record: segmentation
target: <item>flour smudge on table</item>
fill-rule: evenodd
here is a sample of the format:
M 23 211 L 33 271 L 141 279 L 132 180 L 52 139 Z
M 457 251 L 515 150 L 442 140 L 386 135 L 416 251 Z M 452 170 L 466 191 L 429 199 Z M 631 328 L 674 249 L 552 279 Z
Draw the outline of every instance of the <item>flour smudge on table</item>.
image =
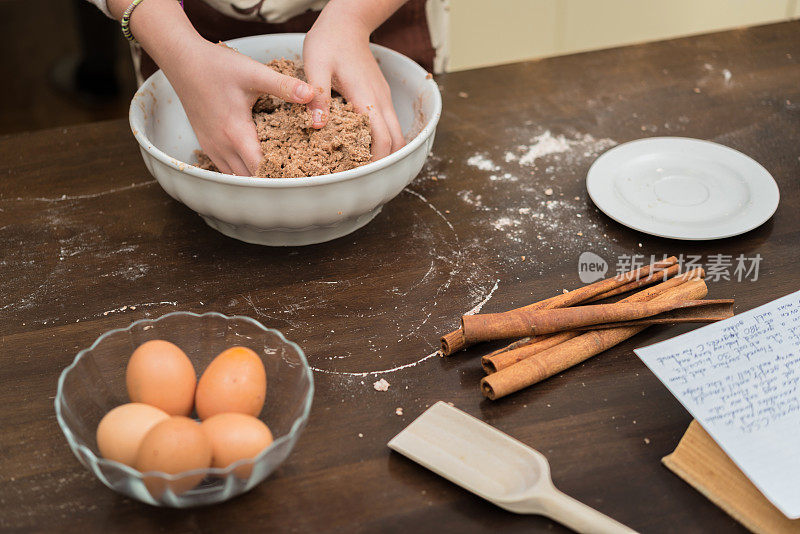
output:
M 70 194 L 48 197 L 20 197 L 5 199 L 2 211 L 3 229 L 0 233 L 0 247 L 6 251 L 0 266 L 25 265 L 25 271 L 10 271 L 16 273 L 5 280 L 7 289 L 0 298 L 0 312 L 7 319 L 14 317 L 30 323 L 53 324 L 58 321 L 74 322 L 96 316 L 103 310 L 91 311 L 91 301 L 87 301 L 87 315 L 63 317 L 58 312 L 65 303 L 73 298 L 66 294 L 63 280 L 75 273 L 83 273 L 85 277 L 85 291 L 90 294 L 93 288 L 105 283 L 133 282 L 147 275 L 151 268 L 146 258 L 136 256 L 140 244 L 125 240 L 121 241 L 110 238 L 102 224 L 87 222 L 103 213 L 108 196 L 126 192 L 130 194 L 147 194 L 147 186 L 156 181 L 141 182 L 91 193 Z M 29 203 L 44 203 L 31 213 Z M 25 220 L 16 214 L 28 212 Z M 31 317 L 31 313 L 40 316 L 35 322 Z
M 577 174 L 582 177 L 596 156 L 617 144 L 613 139 L 576 131 L 556 133 L 551 129 L 542 129 L 532 135 L 528 127 L 509 132 L 509 140 L 506 146 L 496 146 L 494 151 L 477 148 L 476 152 L 465 160 L 465 165 L 486 177 L 485 187 L 480 190 L 465 189 L 457 192 L 458 198 L 477 212 L 473 224 L 486 226 L 494 230 L 506 244 L 515 244 L 520 257 L 525 256 L 536 262 L 536 253 L 559 248 L 577 252 L 589 246 L 597 248 L 599 243 L 607 243 L 609 239 L 597 221 L 597 210 L 581 194 L 576 196 L 574 184 L 568 177 Z
M 477 153 L 466 160 L 468 165 L 469 165 L 485 171 L 496 171 L 500 169 L 495 163 L 483 154 Z

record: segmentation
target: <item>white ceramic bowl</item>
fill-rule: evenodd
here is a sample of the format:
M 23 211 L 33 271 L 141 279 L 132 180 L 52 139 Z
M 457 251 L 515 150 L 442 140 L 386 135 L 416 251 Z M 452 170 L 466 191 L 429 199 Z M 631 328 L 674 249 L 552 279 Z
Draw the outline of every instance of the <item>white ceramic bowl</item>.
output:
M 384 47 L 372 45 L 372 50 L 391 88 L 393 101 L 404 135 L 421 128 L 418 134 L 403 148 L 383 159 L 348 171 L 315 177 L 272 179 L 233 176 L 200 169 L 189 163 L 195 161 L 193 152 L 199 145 L 179 100 L 162 71 L 158 71 L 145 81 L 133 97 L 130 109 L 130 124 L 148 169 L 168 194 L 197 212 L 210 226 L 231 237 L 247 242 L 277 246 L 303 245 L 328 241 L 348 234 L 365 225 L 377 215 L 384 204 L 400 193 L 419 173 L 433 144 L 435 129 L 441 113 L 441 98 L 437 85 L 420 66 L 407 57 Z M 228 41 L 228 45 L 261 62 L 283 57 L 294 59 L 301 57 L 304 33 L 255 36 Z

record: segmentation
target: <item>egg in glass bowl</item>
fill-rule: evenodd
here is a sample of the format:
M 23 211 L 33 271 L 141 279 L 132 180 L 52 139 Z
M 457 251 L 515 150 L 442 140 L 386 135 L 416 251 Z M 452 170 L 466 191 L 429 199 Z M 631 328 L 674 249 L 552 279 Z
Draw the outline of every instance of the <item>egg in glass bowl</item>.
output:
M 437 84 L 425 70 L 409 58 L 382 46 L 369 45 L 391 89 L 392 99 L 407 144 L 389 156 L 356 168 L 327 175 L 295 178 L 264 178 L 235 176 L 202 169 L 191 164 L 196 161 L 194 153 L 200 146 L 177 96 L 163 72 L 159 71 L 146 80 L 133 97 L 129 112 L 130 125 L 141 150 L 146 167 L 169 195 L 198 213 L 208 225 L 226 235 L 246 242 L 274 246 L 294 246 L 318 243 L 342 237 L 364 226 L 376 216 L 384 205 L 400 193 L 419 174 L 432 147 L 436 127 L 441 114 L 441 97 Z M 301 57 L 305 34 L 290 33 L 254 36 L 227 41 L 227 45 L 263 63 L 282 58 L 296 59 Z

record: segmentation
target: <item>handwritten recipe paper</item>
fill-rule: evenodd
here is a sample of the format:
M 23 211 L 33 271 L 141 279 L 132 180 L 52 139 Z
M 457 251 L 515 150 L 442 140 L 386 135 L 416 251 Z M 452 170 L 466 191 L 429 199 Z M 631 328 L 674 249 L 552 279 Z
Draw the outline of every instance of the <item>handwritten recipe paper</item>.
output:
M 781 512 L 791 519 L 800 518 L 800 290 L 755 309 L 662 342 L 634 351 L 679 400 L 753 483 Z

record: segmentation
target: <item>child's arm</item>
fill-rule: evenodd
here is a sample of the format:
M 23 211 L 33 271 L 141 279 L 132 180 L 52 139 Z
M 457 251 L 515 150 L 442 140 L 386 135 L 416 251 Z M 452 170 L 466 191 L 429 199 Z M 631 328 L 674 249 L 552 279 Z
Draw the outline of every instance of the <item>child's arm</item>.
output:
M 129 24 L 133 35 L 164 72 L 177 92 L 202 148 L 222 172 L 250 176 L 254 174 L 263 156 L 250 111 L 258 95 L 268 93 L 292 102 L 307 103 L 313 98 L 313 90 L 309 85 L 294 78 L 279 74 L 262 64 L 226 47 L 210 43 L 197 33 L 176 0 L 144 0 L 134 11 Z M 108 0 L 108 7 L 115 19 L 120 20 L 131 0 Z
M 314 127 L 322 127 L 328 120 L 331 84 L 361 111 L 369 115 L 371 126 L 373 159 L 379 159 L 402 147 L 405 143 L 391 99 L 389 87 L 369 49 L 369 35 L 403 4 L 406 0 L 331 0 L 323 10 L 305 40 L 303 54 L 304 66 L 309 82 L 317 91 L 313 100 L 309 103 Z

